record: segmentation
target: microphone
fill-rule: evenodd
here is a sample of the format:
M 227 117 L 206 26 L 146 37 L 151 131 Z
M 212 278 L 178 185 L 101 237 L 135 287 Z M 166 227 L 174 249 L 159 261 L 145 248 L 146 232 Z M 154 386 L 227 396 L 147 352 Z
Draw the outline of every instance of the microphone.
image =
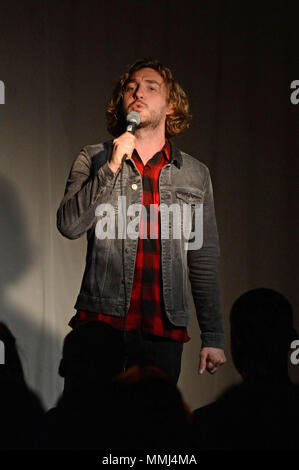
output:
M 141 119 L 140 115 L 139 113 L 135 111 L 131 111 L 131 112 L 127 114 L 126 118 L 127 124 L 126 131 L 127 131 L 133 134 L 140 123 Z
M 126 119 L 127 124 L 126 131 L 130 132 L 130 133 L 134 134 L 136 129 L 140 123 L 141 119 L 140 115 L 139 113 L 135 111 L 131 111 L 131 112 L 127 114 Z M 122 167 L 126 158 L 126 153 L 122 158 Z

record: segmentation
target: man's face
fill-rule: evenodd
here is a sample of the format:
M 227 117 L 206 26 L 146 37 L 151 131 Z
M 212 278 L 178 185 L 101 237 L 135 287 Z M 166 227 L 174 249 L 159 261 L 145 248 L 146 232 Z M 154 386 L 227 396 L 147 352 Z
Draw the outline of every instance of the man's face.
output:
M 166 116 L 172 112 L 172 106 L 168 103 L 167 98 L 168 91 L 163 79 L 159 73 L 155 70 L 150 68 L 143 68 L 134 73 L 127 84 L 124 92 L 123 103 L 123 110 L 126 116 L 130 111 L 135 111 L 139 113 L 141 118 L 141 122 L 138 128 L 150 128 L 155 129 L 161 126 L 165 127 Z

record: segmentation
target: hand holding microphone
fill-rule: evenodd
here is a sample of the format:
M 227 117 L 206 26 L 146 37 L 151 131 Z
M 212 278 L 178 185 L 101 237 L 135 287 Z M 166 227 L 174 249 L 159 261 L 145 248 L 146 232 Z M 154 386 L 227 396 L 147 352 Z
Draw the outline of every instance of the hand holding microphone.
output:
M 133 151 L 135 147 L 135 138 L 134 134 L 135 130 L 139 124 L 141 119 L 139 113 L 132 111 L 127 116 L 127 125 L 126 132 L 117 138 L 113 142 L 114 146 L 111 158 L 109 162 L 109 166 L 113 172 L 117 172 L 121 167 L 124 161 L 131 158 Z

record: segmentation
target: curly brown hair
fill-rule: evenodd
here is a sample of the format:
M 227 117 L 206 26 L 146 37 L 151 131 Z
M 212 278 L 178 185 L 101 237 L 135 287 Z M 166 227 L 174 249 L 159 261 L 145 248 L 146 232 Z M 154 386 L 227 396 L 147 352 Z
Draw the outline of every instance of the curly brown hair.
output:
M 106 108 L 106 113 L 107 129 L 113 136 L 117 137 L 125 131 L 126 125 L 126 121 L 122 107 L 124 91 L 126 86 L 133 74 L 135 72 L 143 68 L 151 68 L 157 71 L 163 79 L 168 89 L 168 102 L 173 104 L 173 113 L 166 116 L 165 131 L 166 137 L 172 137 L 181 133 L 189 127 L 191 116 L 189 113 L 189 103 L 186 94 L 177 81 L 169 68 L 163 65 L 157 59 L 148 59 L 144 58 L 138 60 L 128 67 L 124 74 L 120 78 L 113 91 L 112 96 Z

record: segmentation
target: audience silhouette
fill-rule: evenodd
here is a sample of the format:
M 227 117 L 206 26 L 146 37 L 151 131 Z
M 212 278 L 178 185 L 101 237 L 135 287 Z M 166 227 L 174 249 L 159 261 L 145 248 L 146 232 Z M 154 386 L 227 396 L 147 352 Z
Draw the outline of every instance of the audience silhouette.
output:
M 59 367 L 59 373 L 64 379 L 64 390 L 55 408 L 48 411 L 46 415 L 40 444 L 41 448 L 48 449 L 74 450 L 100 449 L 110 445 L 113 424 L 111 420 L 110 389 L 113 378 L 121 373 L 123 362 L 122 358 L 124 347 L 121 333 L 107 324 L 100 322 L 89 322 L 77 327 L 68 334 L 64 341 L 62 358 Z
M 43 418 L 44 410 L 42 405 L 39 399 L 29 387 L 26 383 L 21 362 L 16 345 L 15 339 L 9 329 L 4 323 L 0 322 L 0 339 L 4 345 L 5 359 L 4 364 L 0 364 L 0 450 L 22 450 L 37 449 L 37 435 Z
M 299 415 L 299 388 L 291 382 L 288 376 L 288 355 L 290 344 L 296 337 L 296 332 L 293 327 L 293 314 L 291 305 L 286 298 L 274 290 L 263 288 L 259 288 L 246 292 L 237 299 L 232 307 L 230 316 L 231 332 L 231 351 L 234 364 L 243 379 L 243 383 L 229 389 L 214 403 L 194 411 L 193 418 L 193 428 L 199 445 L 202 450 L 220 449 L 231 450 L 261 450 L 298 449 L 297 427 Z
M 113 407 L 117 424 L 113 442 L 114 449 L 123 450 L 134 450 L 181 451 L 191 450 L 191 421 L 192 415 L 187 405 L 183 402 L 181 394 L 176 385 L 162 370 L 152 366 L 137 366 L 132 366 L 115 380 L 112 395 Z
M 124 360 L 127 353 L 121 332 L 102 322 L 88 322 L 77 327 L 65 337 L 59 371 L 60 376 L 64 378 L 64 390 L 55 407 L 45 413 L 40 401 L 27 385 L 14 337 L 5 324 L 0 323 L 0 339 L 5 347 L 5 364 L 0 364 L 0 450 L 8 449 L 77 450 L 173 451 L 216 450 L 298 450 L 296 425 L 299 421 L 299 387 L 291 382 L 288 375 L 288 355 L 291 342 L 298 337 L 293 326 L 293 314 L 291 305 L 285 297 L 272 289 L 260 288 L 243 293 L 233 304 L 230 315 L 231 337 L 231 351 L 234 364 L 243 379 L 242 383 L 232 387 L 213 403 L 191 412 L 174 382 L 162 370 L 148 364 L 136 346 L 136 356 L 131 356 L 130 367 L 123 373 Z

